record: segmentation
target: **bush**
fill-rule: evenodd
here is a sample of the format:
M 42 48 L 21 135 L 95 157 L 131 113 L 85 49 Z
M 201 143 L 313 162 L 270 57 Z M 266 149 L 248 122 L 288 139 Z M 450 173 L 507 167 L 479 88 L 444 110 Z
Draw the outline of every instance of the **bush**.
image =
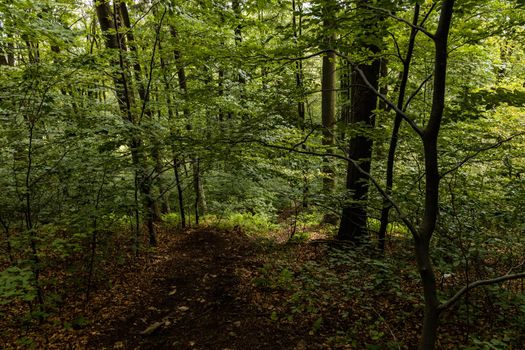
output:
M 271 218 L 269 216 L 261 214 L 241 213 L 229 213 L 223 217 L 219 217 L 212 215 L 205 216 L 203 221 L 210 224 L 213 224 L 220 228 L 230 230 L 240 228 L 248 233 L 259 234 L 267 233 L 274 230 L 278 229 L 278 225 L 272 222 Z

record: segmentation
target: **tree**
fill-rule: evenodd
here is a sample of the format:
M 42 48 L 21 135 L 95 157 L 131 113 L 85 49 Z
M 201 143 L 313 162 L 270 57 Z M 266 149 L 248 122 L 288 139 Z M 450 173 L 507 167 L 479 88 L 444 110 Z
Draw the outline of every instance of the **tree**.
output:
M 364 78 L 373 89 L 378 90 L 380 67 L 380 60 L 379 55 L 382 37 L 381 24 L 381 16 L 374 11 L 366 7 L 366 1 L 359 1 L 357 4 L 356 15 L 360 20 L 362 32 L 356 39 L 355 47 L 367 53 L 362 63 L 356 65 L 352 76 L 350 126 L 361 130 L 358 134 L 350 138 L 348 149 L 348 157 L 359 162 L 360 166 L 364 172 L 370 173 L 373 141 L 369 130 L 375 127 L 375 111 L 377 107 L 377 95 L 365 84 Z M 367 203 L 369 185 L 367 176 L 362 171 L 358 170 L 353 162 L 348 162 L 346 188 L 351 195 L 350 202 L 343 206 L 342 214 L 338 234 L 339 239 L 348 239 L 358 243 L 362 242 L 367 236 Z
M 125 63 L 124 52 L 128 50 L 124 39 L 119 31 L 118 19 L 119 13 L 116 3 L 113 4 L 113 11 L 107 1 L 101 1 L 96 3 L 96 11 L 100 26 L 105 38 L 106 47 L 111 50 L 116 50 L 118 55 L 118 60 L 114 58 L 113 63 L 116 73 L 113 80 L 114 80 L 119 108 L 124 118 L 133 125 L 139 125 L 141 120 L 141 116 L 134 115 L 135 101 L 133 94 L 132 79 L 128 68 Z M 154 246 L 157 242 L 154 226 L 155 204 L 151 189 L 152 184 L 145 163 L 144 142 L 139 135 L 134 134 L 129 141 L 129 146 L 131 151 L 132 161 L 135 168 L 135 182 L 138 186 L 143 199 L 146 210 L 146 219 L 148 230 L 150 244 Z M 149 91 L 145 91 L 140 87 L 142 102 L 141 114 L 144 114 L 148 101 Z M 122 8 L 125 8 L 125 4 L 121 2 Z M 140 71 L 140 67 L 135 68 Z
M 336 56 L 334 50 L 336 39 L 336 24 L 337 2 L 330 0 L 323 2 L 322 6 L 323 26 L 323 49 L 327 52 L 323 55 L 322 62 L 322 81 L 321 85 L 322 95 L 322 144 L 326 148 L 326 152 L 329 156 L 333 151 L 332 149 L 335 143 L 335 137 L 334 133 L 335 129 L 336 95 Z M 323 176 L 323 194 L 328 195 L 333 194 L 335 183 L 335 175 L 330 156 L 323 158 L 323 164 L 322 168 Z M 322 221 L 335 224 L 337 218 L 331 213 L 326 213 Z

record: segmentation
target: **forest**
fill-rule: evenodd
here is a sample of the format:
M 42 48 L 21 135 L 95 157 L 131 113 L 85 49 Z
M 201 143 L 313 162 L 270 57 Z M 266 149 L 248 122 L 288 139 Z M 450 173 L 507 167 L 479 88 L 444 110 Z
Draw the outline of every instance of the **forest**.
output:
M 420 349 L 524 349 L 525 340 L 525 0 L 0 0 L 0 349 Z

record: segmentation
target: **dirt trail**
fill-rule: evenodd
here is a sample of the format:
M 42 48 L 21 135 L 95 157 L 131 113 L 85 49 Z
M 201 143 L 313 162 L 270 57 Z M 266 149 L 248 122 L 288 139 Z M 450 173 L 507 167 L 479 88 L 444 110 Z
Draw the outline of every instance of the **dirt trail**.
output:
M 253 288 L 250 280 L 246 278 L 246 273 L 261 266 L 257 259 L 260 247 L 239 232 L 224 232 L 212 230 L 198 230 L 177 241 L 170 249 L 169 254 L 170 258 L 161 262 L 152 275 L 148 289 L 138 302 L 132 302 L 133 308 L 127 310 L 107 325 L 102 325 L 100 333 L 89 340 L 88 348 L 93 349 L 240 349 L 288 349 L 301 348 L 304 343 L 294 329 L 283 329 L 270 320 L 269 313 L 250 301 Z

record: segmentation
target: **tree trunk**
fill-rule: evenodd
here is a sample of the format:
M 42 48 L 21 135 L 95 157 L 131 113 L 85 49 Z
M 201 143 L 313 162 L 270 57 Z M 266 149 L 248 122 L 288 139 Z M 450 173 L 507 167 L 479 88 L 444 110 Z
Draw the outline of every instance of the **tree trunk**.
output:
M 204 195 L 199 165 L 198 157 L 194 155 L 192 163 L 193 178 L 196 202 L 196 221 L 198 221 L 199 213 L 199 205 L 201 210 L 201 214 L 203 214 L 205 209 Z M 179 84 L 179 88 L 183 96 L 187 97 L 188 90 L 185 70 L 182 64 L 180 51 L 174 49 L 174 57 L 177 68 L 177 73 Z M 190 119 L 190 112 L 187 106 L 184 106 L 183 111 L 186 118 L 188 130 L 192 130 L 192 127 Z M 172 37 L 176 40 L 178 40 L 178 33 L 175 27 L 170 26 L 170 30 Z
M 434 77 L 432 105 L 430 116 L 426 127 L 423 132 L 422 137 L 424 147 L 425 167 L 425 202 L 423 218 L 414 242 L 417 265 L 424 289 L 425 306 L 424 323 L 419 346 L 419 350 L 434 350 L 436 340 L 439 314 L 437 293 L 435 283 L 435 277 L 430 258 L 429 245 L 436 225 L 439 208 L 439 185 L 440 179 L 438 165 L 437 141 L 442 120 L 445 101 L 447 62 L 447 49 L 448 37 L 455 0 L 444 0 L 442 4 L 438 27 L 434 36 L 435 48 Z
M 173 159 L 173 166 L 176 183 L 178 198 L 179 209 L 181 217 L 181 226 L 183 229 L 186 228 L 186 222 L 184 205 L 183 194 L 182 185 L 180 180 L 179 169 L 178 159 L 175 156 Z
M 302 60 L 297 60 L 295 63 L 295 72 L 296 84 L 299 94 L 299 99 L 297 103 L 297 109 L 298 121 L 303 132 L 305 128 L 305 105 L 304 84 L 304 77 Z M 294 38 L 296 45 L 299 38 L 302 34 L 302 10 L 301 5 L 297 6 L 295 0 L 292 0 L 292 21 Z M 303 209 L 308 207 L 309 188 L 307 170 L 303 170 L 303 182 L 302 205 Z M 302 145 L 303 150 L 306 150 L 306 145 Z M 299 18 L 297 19 L 296 12 L 299 12 Z
M 349 142 L 348 157 L 359 162 L 360 167 L 366 172 L 370 173 L 373 141 L 371 137 L 367 135 L 375 125 L 375 116 L 374 111 L 377 107 L 377 96 L 375 92 L 368 88 L 360 74 L 355 69 L 351 78 L 352 84 L 350 126 L 368 129 L 360 134 L 353 136 Z M 368 177 L 356 168 L 352 162 L 348 162 L 346 188 L 351 196 L 349 203 L 343 207 L 341 220 L 337 239 L 350 240 L 358 244 L 363 242 L 368 237 L 367 226 L 367 203 L 369 187 Z M 362 71 L 370 84 L 377 90 L 378 86 L 380 67 L 380 60 L 377 55 L 381 49 L 369 38 L 381 39 L 381 33 L 371 25 L 372 21 L 376 22 L 382 19 L 376 14 L 370 14 L 363 6 L 367 1 L 363 0 L 358 3 L 358 10 L 361 14 L 363 26 L 366 30 L 357 40 L 360 48 L 364 48 L 375 56 L 370 58 L 372 62 L 358 65 L 357 69 Z
M 387 159 L 386 178 L 386 194 L 390 196 L 393 188 L 394 166 L 395 157 L 398 140 L 398 135 L 402 120 L 402 115 L 397 112 L 394 121 Z M 399 110 L 404 111 L 404 103 L 411 61 L 412 59 L 416 36 L 418 31 L 413 26 L 409 39 L 406 55 L 403 61 L 403 70 L 402 72 L 397 103 L 397 107 Z M 391 203 L 384 199 L 380 221 L 380 227 L 378 233 L 379 248 L 382 253 L 385 248 L 385 242 L 386 232 L 389 221 L 389 214 L 391 207 Z M 420 5 L 416 3 L 412 23 L 417 26 L 418 23 Z
M 322 92 L 322 144 L 328 157 L 323 158 L 322 168 L 323 176 L 323 194 L 328 196 L 333 193 L 335 186 L 335 173 L 331 161 L 332 149 L 335 143 L 334 131 L 335 123 L 336 99 L 336 56 L 334 51 L 333 51 L 336 39 L 335 27 L 336 23 L 335 14 L 336 16 L 337 3 L 331 0 L 326 2 L 323 8 L 323 30 L 325 31 L 324 38 L 324 49 L 327 50 L 322 59 L 322 80 L 321 84 Z M 323 218 L 322 222 L 335 224 L 337 220 L 337 216 L 332 213 L 326 213 Z
M 439 302 L 437 297 L 437 293 L 435 277 L 430 259 L 429 246 L 429 242 L 425 239 L 415 239 L 415 251 L 418 268 L 419 273 L 422 281 L 424 298 L 424 318 L 422 332 L 418 349 L 421 350 L 429 350 L 434 349 L 437 336 L 437 332 L 439 312 L 438 310 Z
M 100 26 L 105 38 L 105 44 L 108 49 L 114 49 L 118 50 L 118 61 L 115 60 L 111 63 L 118 69 L 118 73 L 113 77 L 119 108 L 124 117 L 132 124 L 137 125 L 139 121 L 137 117 L 132 115 L 132 107 L 134 104 L 134 100 L 130 85 L 131 79 L 129 72 L 124 62 L 123 51 L 126 51 L 126 46 L 116 27 L 116 20 L 117 16 L 111 9 L 107 1 L 102 0 L 95 3 L 96 7 L 97 16 Z M 145 167 L 145 161 L 143 151 L 143 141 L 139 136 L 133 135 L 129 143 L 132 157 L 132 161 L 138 181 L 138 186 L 144 202 L 149 239 L 151 245 L 156 245 L 156 235 L 153 222 L 154 218 L 154 201 L 151 194 L 151 180 Z

